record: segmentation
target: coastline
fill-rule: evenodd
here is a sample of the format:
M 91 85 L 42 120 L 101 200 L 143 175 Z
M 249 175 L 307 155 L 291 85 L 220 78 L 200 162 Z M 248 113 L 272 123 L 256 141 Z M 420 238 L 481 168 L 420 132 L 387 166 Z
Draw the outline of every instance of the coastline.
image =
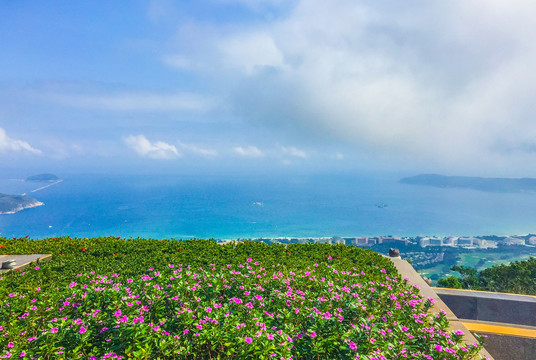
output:
M 37 207 L 45 205 L 43 204 L 45 203 L 36 200 L 34 203 L 25 206 L 19 204 L 16 208 L 11 211 L 5 212 L 0 212 L 0 215 L 4 215 L 13 214 L 17 213 L 23 210 Z

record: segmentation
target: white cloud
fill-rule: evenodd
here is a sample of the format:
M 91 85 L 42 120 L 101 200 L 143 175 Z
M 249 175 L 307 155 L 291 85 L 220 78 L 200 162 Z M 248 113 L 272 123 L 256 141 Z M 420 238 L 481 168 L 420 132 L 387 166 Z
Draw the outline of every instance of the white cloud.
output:
M 172 159 L 182 157 L 175 146 L 161 141 L 151 143 L 144 135 L 132 135 L 125 138 L 124 140 L 127 145 L 138 153 L 139 155 L 155 159 Z
M 21 140 L 16 139 L 9 137 L 3 128 L 0 128 L 0 152 L 15 151 L 24 151 L 32 153 L 37 155 L 41 155 L 42 151 L 31 146 L 28 142 Z
M 178 143 L 180 147 L 186 151 L 202 156 L 207 157 L 213 157 L 218 155 L 218 153 L 216 150 L 203 148 L 196 145 L 191 144 L 187 144 L 179 141 Z
M 265 67 L 280 67 L 284 66 L 283 57 L 270 34 L 265 32 L 258 32 L 256 33 L 249 33 L 236 35 L 223 40 L 220 45 L 220 49 L 223 56 L 223 60 L 228 67 L 245 71 L 247 74 L 251 74 L 257 69 Z
M 344 155 L 341 153 L 336 153 L 331 157 L 338 160 L 342 160 L 344 159 Z
M 240 146 L 233 148 L 234 152 L 242 156 L 249 157 L 260 157 L 264 156 L 264 154 L 260 149 L 255 146 L 250 146 L 244 147 Z
M 453 166 L 461 165 L 499 168 L 517 158 L 521 166 L 526 166 L 526 156 L 520 153 L 536 146 L 536 110 L 532 103 L 536 90 L 536 73 L 529 70 L 536 61 L 536 44 L 533 40 L 536 26 L 532 16 L 536 11 L 536 3 L 522 0 L 508 2 L 476 0 L 471 1 L 388 2 L 301 0 L 289 11 L 268 21 L 229 28 L 223 26 L 204 33 L 195 43 L 198 48 L 190 54 L 181 53 L 176 66 L 191 64 L 215 64 L 222 82 L 226 84 L 231 78 L 236 86 L 226 88 L 238 114 L 274 128 L 305 135 L 352 143 L 361 151 L 385 158 L 419 160 Z M 531 152 L 529 158 L 535 161 L 536 153 Z
M 287 155 L 295 157 L 303 158 L 307 158 L 307 153 L 304 151 L 293 146 L 288 147 L 282 146 L 281 145 L 280 149 L 283 155 Z
M 188 57 L 180 54 L 173 54 L 169 55 L 165 55 L 162 57 L 162 61 L 167 65 L 174 68 L 178 69 L 187 70 L 195 68 L 195 66 Z
M 91 109 L 125 111 L 191 111 L 202 112 L 210 110 L 215 104 L 213 100 L 201 95 L 186 93 L 163 94 L 147 93 L 119 93 L 104 95 L 71 94 L 59 93 L 49 93 L 38 96 L 45 100 L 65 106 Z

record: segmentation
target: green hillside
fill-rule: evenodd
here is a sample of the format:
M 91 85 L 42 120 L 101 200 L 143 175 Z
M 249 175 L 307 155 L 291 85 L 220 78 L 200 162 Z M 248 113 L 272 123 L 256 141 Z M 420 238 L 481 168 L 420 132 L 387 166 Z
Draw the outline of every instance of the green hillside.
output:
M 351 246 L 318 244 L 267 245 L 261 242 L 245 242 L 222 245 L 206 240 L 174 241 L 168 240 L 122 239 L 110 237 L 86 239 L 54 238 L 40 240 L 0 238 L 0 253 L 53 253 L 53 259 L 21 272 L 2 274 L 0 285 L 0 356 L 17 358 L 68 359 L 134 358 L 141 359 L 364 359 L 388 358 L 473 359 L 480 347 L 461 344 L 461 335 L 447 330 L 448 322 L 443 314 L 427 314 L 431 302 L 419 296 L 418 290 L 402 280 L 389 260 L 371 251 Z
M 464 266 L 453 266 L 451 270 L 459 272 L 460 277 L 451 276 L 438 281 L 438 286 L 457 288 L 501 292 L 536 295 L 536 283 L 534 279 L 536 279 L 536 258 L 531 257 L 527 260 L 523 261 L 517 261 L 507 264 L 500 264 L 480 271 Z

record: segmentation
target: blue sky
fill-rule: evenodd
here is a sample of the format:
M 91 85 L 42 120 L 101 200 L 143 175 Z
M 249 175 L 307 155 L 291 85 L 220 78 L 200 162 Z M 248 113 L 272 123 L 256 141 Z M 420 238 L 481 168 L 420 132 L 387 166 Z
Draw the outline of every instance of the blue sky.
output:
M 0 161 L 5 169 L 25 171 L 229 173 L 256 171 L 299 171 L 386 170 L 408 172 L 431 172 L 491 176 L 536 176 L 536 125 L 534 113 L 536 46 L 534 42 L 536 5 L 528 1 L 430 1 L 382 2 L 299 0 L 201 0 L 193 1 L 133 1 L 128 3 L 97 1 L 1 2 L 0 12 Z

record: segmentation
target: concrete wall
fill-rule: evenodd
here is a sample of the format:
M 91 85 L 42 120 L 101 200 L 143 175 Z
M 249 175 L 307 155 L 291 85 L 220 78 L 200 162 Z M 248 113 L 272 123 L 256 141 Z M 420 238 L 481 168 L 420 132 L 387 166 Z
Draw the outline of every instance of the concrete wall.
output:
M 477 320 L 523 325 L 536 326 L 536 297 L 524 295 L 462 290 L 438 288 L 434 288 L 434 290 L 450 309 L 456 314 L 458 318 L 464 319 Z
M 488 339 L 485 343 L 486 349 L 493 355 L 496 360 L 536 360 L 536 297 L 524 295 L 487 292 L 437 288 L 432 288 L 465 325 L 474 333 L 487 335 Z
M 421 295 L 425 298 L 431 297 L 430 298 L 434 299 L 434 304 L 430 311 L 437 312 L 442 308 L 446 313 L 446 317 L 449 321 L 449 328 L 452 330 L 462 330 L 464 333 L 463 339 L 465 343 L 473 343 L 477 341 L 470 331 L 465 326 L 452 310 L 442 300 L 439 296 L 424 280 L 408 262 L 398 257 L 391 257 L 390 259 L 403 278 L 407 278 L 409 283 L 418 287 Z M 480 352 L 481 356 L 486 356 L 489 360 L 494 360 L 494 359 L 494 355 L 487 351 L 487 347 Z M 509 358 L 509 360 L 512 360 L 516 358 Z M 496 360 L 503 360 L 498 358 Z
M 536 339 L 495 334 L 486 334 L 488 337 L 484 347 L 494 356 L 495 360 L 532 360 L 536 359 Z

